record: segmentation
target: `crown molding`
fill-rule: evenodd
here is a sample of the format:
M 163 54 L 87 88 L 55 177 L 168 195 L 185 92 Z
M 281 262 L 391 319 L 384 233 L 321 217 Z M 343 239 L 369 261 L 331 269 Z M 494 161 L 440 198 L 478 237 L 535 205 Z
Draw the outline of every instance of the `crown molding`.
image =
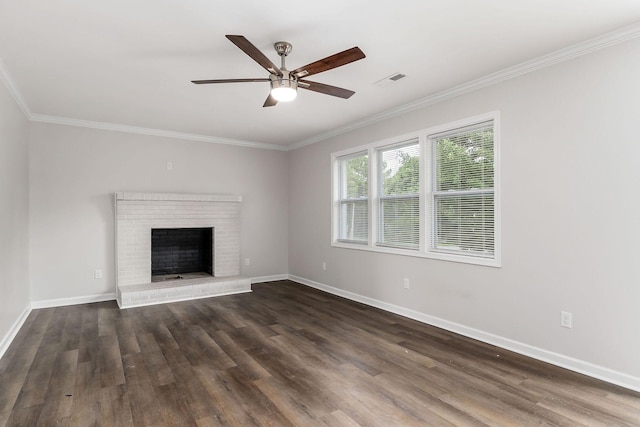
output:
M 294 150 L 355 130 L 449 99 L 514 78 L 599 50 L 636 38 L 640 36 L 640 22 L 619 29 L 591 39 L 553 52 L 548 54 L 487 75 L 454 87 L 380 113 L 375 114 L 332 130 L 298 142 L 290 146 L 288 150 Z
M 0 59 L 0 79 L 3 83 L 19 107 L 27 118 L 30 119 L 32 114 L 26 102 L 22 96 L 1 57 Z
M 47 123 L 71 126 L 113 131 L 178 139 L 213 143 L 253 148 L 288 151 L 286 146 L 249 141 L 186 133 L 118 124 L 61 117 L 37 114 L 32 114 L 30 120 L 36 122 Z

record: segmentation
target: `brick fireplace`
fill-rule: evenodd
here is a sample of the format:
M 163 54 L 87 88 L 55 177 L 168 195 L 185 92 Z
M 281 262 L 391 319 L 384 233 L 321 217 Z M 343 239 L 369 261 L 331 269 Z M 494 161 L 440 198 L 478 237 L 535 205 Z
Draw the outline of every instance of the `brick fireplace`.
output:
M 116 222 L 116 256 L 117 300 L 121 308 L 244 292 L 250 292 L 250 280 L 239 276 L 240 266 L 240 214 L 241 196 L 222 195 L 120 192 L 115 194 Z M 183 230 L 192 237 L 209 229 L 210 239 L 211 251 L 200 256 L 208 256 L 210 270 L 198 275 L 178 275 L 156 281 L 152 281 L 152 239 L 153 232 L 178 235 L 178 230 Z M 188 248 L 179 250 L 180 242 L 176 241 L 174 249 L 188 254 L 182 256 L 191 256 L 193 243 L 187 244 Z M 169 275 L 177 271 L 163 271 Z M 164 246 L 173 246 L 165 242 Z

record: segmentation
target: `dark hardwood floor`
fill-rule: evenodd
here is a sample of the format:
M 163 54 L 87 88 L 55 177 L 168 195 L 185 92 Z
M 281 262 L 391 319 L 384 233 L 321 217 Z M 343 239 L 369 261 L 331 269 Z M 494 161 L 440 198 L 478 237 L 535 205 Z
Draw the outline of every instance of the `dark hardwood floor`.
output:
M 99 426 L 293 426 L 482 426 L 575 425 L 602 426 L 640 425 L 640 394 L 392 314 L 317 291 L 288 281 L 253 285 L 254 293 L 122 310 L 113 302 L 34 310 L 0 363 L 0 426 L 46 426 L 50 425 Z

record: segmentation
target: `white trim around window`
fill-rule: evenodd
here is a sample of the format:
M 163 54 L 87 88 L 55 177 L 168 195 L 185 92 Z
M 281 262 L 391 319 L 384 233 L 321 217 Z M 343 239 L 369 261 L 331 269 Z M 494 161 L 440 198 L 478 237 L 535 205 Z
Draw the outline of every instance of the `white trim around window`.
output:
M 331 154 L 332 178 L 332 246 L 336 247 L 419 257 L 497 267 L 501 267 L 500 168 L 500 113 L 495 111 Z M 354 163 L 358 168 L 357 173 L 345 173 L 345 165 Z M 356 229 L 358 239 L 353 239 L 353 222 L 360 221 L 360 228 Z M 362 162 L 352 163 L 353 158 L 366 158 L 366 167 Z M 359 215 L 355 216 L 354 201 L 360 209 Z M 459 163 L 447 160 L 458 155 Z M 368 209 L 363 212 L 365 203 Z

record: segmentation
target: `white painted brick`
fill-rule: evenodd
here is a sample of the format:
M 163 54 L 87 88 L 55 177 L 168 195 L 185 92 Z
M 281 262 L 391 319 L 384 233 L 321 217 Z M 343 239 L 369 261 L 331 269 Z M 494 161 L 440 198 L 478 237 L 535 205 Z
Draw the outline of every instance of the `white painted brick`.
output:
M 240 196 L 226 195 L 203 195 L 160 193 L 123 193 L 116 193 L 117 249 L 118 268 L 117 277 L 118 285 L 127 284 L 138 284 L 150 282 L 151 255 L 151 228 L 160 228 L 214 227 L 214 265 L 215 275 L 221 277 L 237 275 L 240 269 Z M 175 292 L 188 292 L 187 288 Z M 203 291 L 199 287 L 196 293 Z

